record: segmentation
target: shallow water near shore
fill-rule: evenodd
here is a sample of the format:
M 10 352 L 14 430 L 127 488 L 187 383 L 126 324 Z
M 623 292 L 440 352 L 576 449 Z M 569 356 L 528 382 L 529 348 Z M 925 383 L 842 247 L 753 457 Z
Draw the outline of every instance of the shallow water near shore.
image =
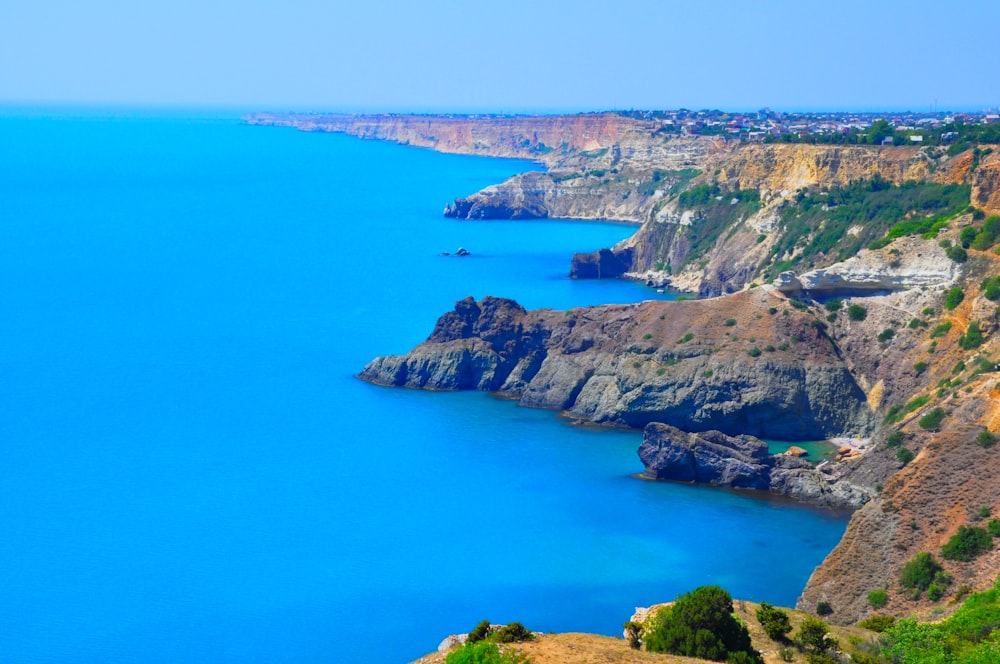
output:
M 519 162 L 455 156 L 332 135 L 242 125 L 235 116 L 7 111 L 0 113 L 0 367 L 0 526 L 3 530 L 0 650 L 4 661 L 404 662 L 431 650 L 448 634 L 470 630 L 479 620 L 521 621 L 534 630 L 617 633 L 635 608 L 713 582 L 739 597 L 791 605 L 811 572 L 844 533 L 843 517 L 751 494 L 636 479 L 640 433 L 573 426 L 555 415 L 477 393 L 431 393 L 371 386 L 352 377 L 375 355 L 403 352 L 428 336 L 437 318 L 465 295 L 513 297 L 526 306 L 563 308 L 668 297 L 630 282 L 568 280 L 570 253 L 609 245 L 633 232 L 634 226 L 579 222 L 461 222 L 440 217 L 444 203 L 534 165 Z M 444 258 L 462 245 L 474 255 Z

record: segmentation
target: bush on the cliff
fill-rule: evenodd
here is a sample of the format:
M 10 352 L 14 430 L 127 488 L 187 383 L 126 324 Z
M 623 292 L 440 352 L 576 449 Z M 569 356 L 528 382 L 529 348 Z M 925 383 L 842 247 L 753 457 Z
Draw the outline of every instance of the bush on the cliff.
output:
M 920 427 L 926 430 L 937 430 L 946 415 L 945 411 L 941 407 L 936 407 L 917 421 Z
M 534 640 L 535 637 L 533 633 L 525 628 L 523 624 L 515 621 L 502 627 L 489 638 L 496 643 L 513 643 Z
M 984 528 L 960 526 L 958 530 L 941 549 L 941 555 L 945 560 L 969 561 L 988 551 L 993 548 L 992 537 Z
M 945 297 L 945 309 L 949 311 L 954 310 L 964 299 L 965 295 L 963 290 L 959 287 L 955 287 L 948 290 Z
M 906 447 L 899 447 L 896 452 L 896 457 L 904 466 L 910 463 L 915 457 L 914 453 Z
M 792 628 L 788 614 L 784 611 L 766 602 L 761 602 L 756 612 L 756 617 L 764 629 L 767 634 L 772 640 L 781 641 L 785 640 L 787 634 L 791 632 Z
M 798 640 L 805 648 L 814 653 L 822 654 L 831 648 L 836 646 L 836 642 L 832 639 L 828 637 L 829 627 L 824 621 L 810 616 L 806 616 L 801 624 L 796 636 Z
M 491 631 L 490 620 L 483 620 L 474 627 L 467 637 L 467 643 L 472 643 L 484 640 L 490 635 Z
M 876 610 L 882 608 L 887 604 L 888 600 L 887 592 L 883 589 L 878 589 L 868 593 L 868 600 L 871 607 Z
M 446 657 L 445 664 L 527 664 L 530 660 L 524 655 L 512 650 L 501 651 L 495 643 L 488 641 L 478 641 L 465 644 L 451 651 Z
M 985 220 L 982 230 L 976 235 L 971 245 L 971 248 L 982 251 L 990 249 L 1000 238 L 1000 216 L 991 216 Z
M 960 347 L 966 350 L 972 350 L 979 347 L 983 341 L 983 335 L 977 320 L 970 322 L 966 332 L 959 340 Z
M 966 250 L 960 246 L 956 245 L 948 248 L 946 251 L 946 255 L 955 262 L 960 263 L 964 263 L 968 260 L 968 255 Z
M 985 448 L 988 448 L 995 444 L 998 437 L 987 429 L 982 429 L 977 435 L 976 443 Z
M 896 621 L 895 617 L 890 615 L 874 615 L 858 623 L 858 627 L 871 630 L 877 632 L 883 632 L 894 625 Z
M 865 320 L 867 313 L 867 309 L 859 304 L 851 304 L 847 310 L 848 317 L 853 321 L 859 322 Z
M 903 587 L 914 591 L 914 597 L 918 597 L 921 592 L 926 590 L 935 580 L 936 576 L 944 570 L 931 553 L 921 552 L 904 565 L 900 575 L 899 582 Z
M 660 609 L 646 622 L 645 639 L 648 650 L 652 651 L 720 661 L 741 661 L 756 664 L 762 664 L 763 660 L 752 647 L 747 627 L 733 616 L 732 599 L 728 592 L 717 586 L 703 586 L 681 596 L 671 605 Z

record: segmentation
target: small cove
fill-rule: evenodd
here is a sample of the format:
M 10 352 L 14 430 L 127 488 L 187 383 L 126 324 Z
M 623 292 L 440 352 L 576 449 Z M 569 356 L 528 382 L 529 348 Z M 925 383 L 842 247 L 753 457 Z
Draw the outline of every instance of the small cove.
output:
M 0 521 L 7 533 L 0 557 L 9 577 L 0 607 L 0 649 L 9 661 L 409 661 L 481 620 L 521 621 L 535 630 L 617 633 L 635 606 L 669 599 L 702 583 L 720 583 L 738 597 L 788 605 L 844 531 L 842 516 L 744 493 L 635 479 L 641 433 L 573 426 L 552 414 L 477 393 L 432 393 L 374 387 L 353 377 L 374 355 L 403 352 L 426 338 L 437 318 L 465 295 L 513 297 L 526 307 L 566 308 L 671 296 L 626 281 L 578 282 L 566 278 L 570 253 L 610 245 L 634 231 L 633 226 L 584 222 L 465 222 L 440 218 L 444 203 L 531 167 L 528 163 L 447 155 L 339 136 L 241 125 L 235 116 L 20 112 L 0 112 L 1 280 L 6 321 L 2 335 Z M 463 258 L 439 256 L 461 246 L 473 253 Z

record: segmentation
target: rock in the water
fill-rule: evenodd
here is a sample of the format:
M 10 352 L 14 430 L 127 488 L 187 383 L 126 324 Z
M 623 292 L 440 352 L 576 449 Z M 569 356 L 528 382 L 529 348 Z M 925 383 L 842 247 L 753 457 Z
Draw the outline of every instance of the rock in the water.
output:
M 591 279 L 614 278 L 622 277 L 630 268 L 631 261 L 630 250 L 618 254 L 609 249 L 605 248 L 595 252 L 574 254 L 571 263 L 570 277 L 576 279 Z
M 644 475 L 654 478 L 707 483 L 728 487 L 767 490 L 815 504 L 838 508 L 858 508 L 871 498 L 869 492 L 835 476 L 827 476 L 802 459 L 793 456 L 768 454 L 767 443 L 748 435 L 728 436 L 717 431 L 690 433 L 666 424 L 652 423 L 645 427 L 643 442 L 639 449 L 639 456 L 646 468 Z
M 646 468 L 646 475 L 654 478 L 717 484 L 732 487 L 762 489 L 768 489 L 770 465 L 766 443 L 748 435 L 728 436 L 717 431 L 689 433 L 672 426 L 660 423 L 651 423 L 645 427 L 643 443 L 639 449 L 639 455 Z
M 808 451 L 803 448 L 798 446 L 792 445 L 783 453 L 787 456 L 800 457 L 808 456 Z

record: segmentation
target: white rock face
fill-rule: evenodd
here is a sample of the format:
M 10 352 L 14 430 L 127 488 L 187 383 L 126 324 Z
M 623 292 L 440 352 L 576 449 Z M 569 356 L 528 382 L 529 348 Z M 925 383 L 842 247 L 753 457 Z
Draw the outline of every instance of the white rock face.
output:
M 804 290 L 818 294 L 869 291 L 892 291 L 926 287 L 938 287 L 952 284 L 959 276 L 960 265 L 947 257 L 945 250 L 933 241 L 916 238 L 901 238 L 883 250 L 862 250 L 858 255 L 829 267 L 812 271 L 799 275 L 789 272 L 781 273 L 774 286 L 781 292 L 792 293 Z

